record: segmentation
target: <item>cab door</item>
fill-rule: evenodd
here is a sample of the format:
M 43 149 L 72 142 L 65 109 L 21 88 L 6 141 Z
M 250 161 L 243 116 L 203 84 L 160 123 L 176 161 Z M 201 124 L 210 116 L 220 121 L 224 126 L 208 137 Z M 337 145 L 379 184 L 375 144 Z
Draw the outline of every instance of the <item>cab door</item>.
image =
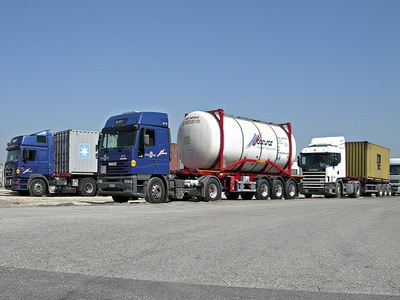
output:
M 22 162 L 23 162 L 20 176 L 23 177 L 29 177 L 31 173 L 32 174 L 38 174 L 39 172 L 38 151 L 35 149 L 24 149 L 22 155 Z
M 138 150 L 137 170 L 137 174 L 157 174 L 166 175 L 169 171 L 169 150 L 168 143 L 165 138 L 165 129 L 159 128 L 154 128 L 148 127 L 146 128 L 141 128 L 139 135 Z

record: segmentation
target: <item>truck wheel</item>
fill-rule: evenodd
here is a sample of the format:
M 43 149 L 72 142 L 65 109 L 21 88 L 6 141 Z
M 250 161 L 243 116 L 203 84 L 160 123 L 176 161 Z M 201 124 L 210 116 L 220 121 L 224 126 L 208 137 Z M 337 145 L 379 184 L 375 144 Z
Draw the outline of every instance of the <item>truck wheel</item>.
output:
M 356 182 L 355 185 L 355 189 L 354 193 L 349 197 L 353 198 L 359 198 L 361 195 L 361 188 L 360 183 Z
M 288 180 L 285 185 L 285 199 L 295 199 L 295 198 L 297 195 L 297 183 L 293 180 Z
M 90 197 L 95 196 L 97 189 L 96 181 L 92 178 L 85 178 L 79 182 L 79 192 L 81 196 L 85 196 Z
M 256 190 L 255 196 L 257 200 L 266 200 L 269 198 L 270 192 L 270 185 L 268 181 L 269 180 L 263 179 L 257 181 Z
M 147 202 L 154 203 L 161 203 L 165 201 L 166 193 L 166 189 L 163 182 L 160 178 L 156 177 L 154 177 L 149 180 L 146 190 L 146 193 L 145 198 Z
M 131 197 L 119 196 L 112 196 L 113 201 L 119 203 L 123 203 L 128 202 L 128 201 L 130 198 Z
M 277 179 L 275 179 L 272 183 L 271 195 L 271 199 L 282 199 L 284 192 L 284 188 L 283 183 L 281 180 Z
M 237 200 L 239 197 L 239 193 L 237 192 L 225 192 L 225 195 L 228 200 Z
M 341 198 L 342 196 L 342 188 L 340 183 L 338 181 L 336 184 L 336 192 L 335 197 L 337 198 Z
M 388 190 L 387 196 L 390 197 L 392 196 L 392 189 L 390 185 L 387 186 L 387 192 Z
M 219 182 L 214 178 L 210 178 L 207 182 L 205 186 L 205 196 L 203 200 L 207 202 L 210 201 L 215 201 L 220 199 L 221 197 L 221 190 Z
M 37 178 L 32 180 L 29 186 L 29 191 L 31 195 L 31 196 L 40 197 L 46 194 L 46 184 L 44 180 Z
M 383 193 L 383 195 L 385 198 L 388 194 L 388 191 L 386 185 L 383 185 L 382 189 Z
M 383 192 L 382 185 L 381 186 L 380 184 L 376 186 L 376 194 L 375 192 L 376 197 L 381 197 L 383 196 Z

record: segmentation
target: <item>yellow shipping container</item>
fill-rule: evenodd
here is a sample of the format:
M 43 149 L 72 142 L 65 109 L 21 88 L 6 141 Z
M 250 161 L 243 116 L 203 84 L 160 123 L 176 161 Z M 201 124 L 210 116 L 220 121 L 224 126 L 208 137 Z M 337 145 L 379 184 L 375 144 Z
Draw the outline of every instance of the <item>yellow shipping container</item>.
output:
M 370 143 L 365 141 L 366 142 L 346 142 L 346 158 L 347 162 L 346 167 L 347 177 L 355 177 L 373 180 L 378 180 L 389 181 L 390 169 L 390 149 Z

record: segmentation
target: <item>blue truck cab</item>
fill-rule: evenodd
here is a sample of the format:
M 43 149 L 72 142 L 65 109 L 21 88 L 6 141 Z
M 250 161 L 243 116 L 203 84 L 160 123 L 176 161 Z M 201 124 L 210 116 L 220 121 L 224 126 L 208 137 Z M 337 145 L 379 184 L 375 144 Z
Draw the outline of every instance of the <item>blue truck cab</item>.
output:
M 53 136 L 50 130 L 46 130 L 30 135 L 18 136 L 11 139 L 6 148 L 7 154 L 4 171 L 5 175 L 5 188 L 11 190 L 19 192 L 21 195 L 25 195 L 29 194 L 29 189 L 32 181 L 38 182 L 36 179 L 53 174 L 53 154 L 54 147 Z M 42 187 L 35 185 L 36 189 L 33 193 L 37 192 Z
M 115 202 L 125 202 L 131 199 L 136 199 L 143 196 L 149 202 L 166 202 L 168 198 L 168 194 L 166 188 L 168 185 L 167 177 L 169 173 L 170 151 L 170 132 L 168 126 L 168 117 L 166 113 L 150 112 L 130 112 L 110 117 L 107 121 L 102 131 L 99 145 L 98 158 L 98 175 L 97 182 L 99 194 L 112 196 Z
M 7 154 L 4 173 L 5 173 L 5 188 L 17 192 L 22 195 L 42 196 L 48 193 L 78 193 L 82 196 L 94 196 L 97 191 L 96 181 L 97 175 L 97 165 L 96 152 L 99 134 L 98 132 L 75 130 L 68 129 L 63 131 L 53 133 L 49 130 L 45 130 L 34 134 L 18 136 L 11 139 L 6 148 Z

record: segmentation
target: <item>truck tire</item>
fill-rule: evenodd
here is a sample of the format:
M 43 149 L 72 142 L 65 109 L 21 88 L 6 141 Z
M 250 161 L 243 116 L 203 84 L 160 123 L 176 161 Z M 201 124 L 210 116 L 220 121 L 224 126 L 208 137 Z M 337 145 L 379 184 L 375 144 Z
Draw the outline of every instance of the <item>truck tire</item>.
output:
M 291 179 L 285 183 L 285 199 L 295 199 L 297 195 L 297 184 L 295 180 Z
M 282 199 L 282 198 L 284 194 L 284 185 L 282 181 L 278 179 L 275 179 L 272 183 L 271 195 L 271 199 Z
M 47 188 L 46 184 L 44 180 L 39 178 L 36 178 L 31 181 L 29 185 L 29 191 L 31 196 L 40 197 L 46 194 L 46 188 Z
M 383 185 L 382 187 L 383 197 L 386 197 L 388 195 L 388 191 L 386 185 Z
M 335 197 L 338 198 L 342 198 L 342 187 L 340 182 L 337 182 L 336 185 L 336 190 Z
M 79 184 L 79 193 L 81 196 L 92 197 L 96 195 L 97 191 L 97 186 L 96 181 L 92 178 L 85 178 L 81 180 Z
M 146 193 L 145 198 L 147 202 L 152 203 L 160 203 L 165 202 L 166 196 L 166 188 L 163 182 L 160 178 L 156 177 L 152 177 L 149 181 L 146 188 Z
M 220 184 L 216 178 L 211 178 L 206 182 L 205 189 L 205 197 L 202 199 L 207 202 L 210 201 L 215 201 L 220 199 L 221 197 L 221 189 Z
M 361 195 L 361 186 L 359 182 L 355 182 L 355 190 L 353 194 L 349 195 L 350 198 L 359 198 Z
M 376 194 L 375 192 L 376 197 L 381 197 L 383 196 L 383 192 L 382 185 L 381 186 L 380 184 L 376 186 Z
M 270 192 L 270 185 L 268 181 L 269 180 L 263 179 L 257 181 L 255 197 L 258 200 L 266 200 L 269 198 Z
M 392 189 L 390 185 L 387 186 L 387 192 L 388 190 L 387 196 L 390 197 L 392 196 Z

